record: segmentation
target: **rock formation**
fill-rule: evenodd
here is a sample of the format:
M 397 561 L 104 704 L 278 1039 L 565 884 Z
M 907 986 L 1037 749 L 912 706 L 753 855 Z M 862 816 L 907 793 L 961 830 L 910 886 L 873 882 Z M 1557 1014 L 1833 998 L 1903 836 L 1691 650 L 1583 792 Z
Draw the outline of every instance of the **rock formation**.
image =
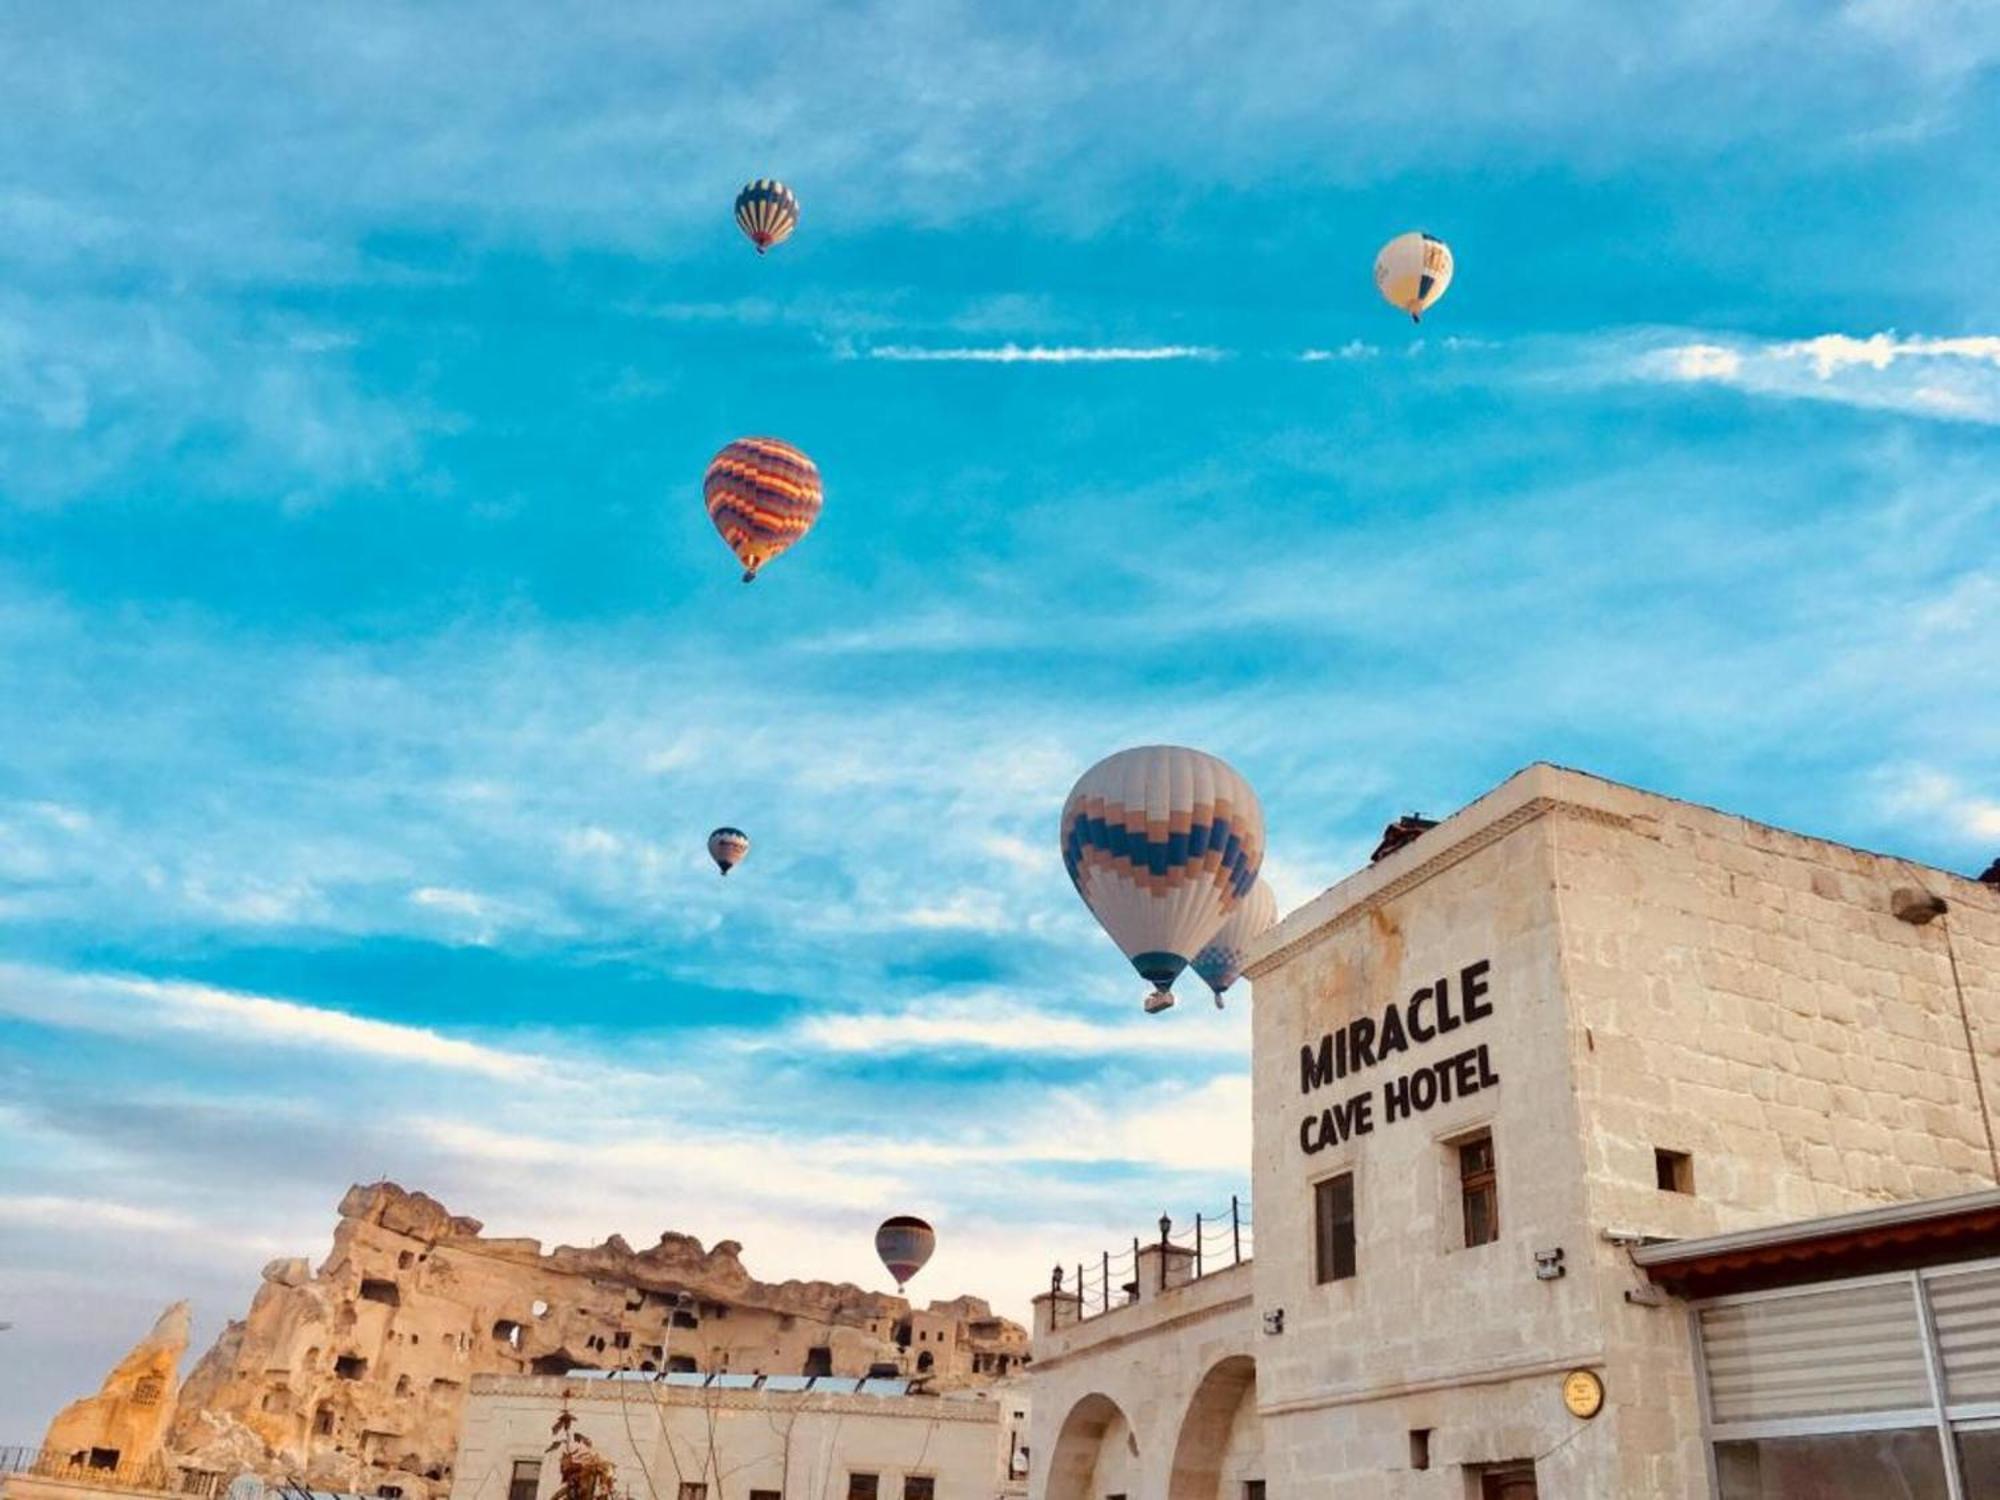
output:
M 732 1240 L 707 1249 L 690 1236 L 668 1233 L 640 1252 L 615 1236 L 596 1246 L 543 1251 L 535 1240 L 485 1238 L 479 1221 L 452 1215 L 433 1198 L 382 1182 L 348 1190 L 329 1256 L 315 1273 L 303 1258 L 272 1261 L 244 1319 L 229 1324 L 187 1376 L 165 1434 L 163 1457 L 194 1489 L 209 1490 L 242 1472 L 307 1480 L 319 1487 L 430 1500 L 448 1490 L 464 1391 L 472 1374 L 608 1369 L 856 1376 L 893 1373 L 928 1376 L 938 1388 L 980 1384 L 1026 1362 L 1027 1333 L 971 1296 L 917 1310 L 903 1298 L 825 1282 L 761 1283 L 748 1273 Z M 107 1382 L 103 1402 L 145 1344 Z
M 158 1459 L 177 1396 L 178 1368 L 190 1335 L 189 1305 L 181 1300 L 165 1309 L 150 1332 L 109 1372 L 97 1394 L 66 1405 L 52 1421 L 43 1445 L 50 1460 L 83 1468 L 141 1471 Z

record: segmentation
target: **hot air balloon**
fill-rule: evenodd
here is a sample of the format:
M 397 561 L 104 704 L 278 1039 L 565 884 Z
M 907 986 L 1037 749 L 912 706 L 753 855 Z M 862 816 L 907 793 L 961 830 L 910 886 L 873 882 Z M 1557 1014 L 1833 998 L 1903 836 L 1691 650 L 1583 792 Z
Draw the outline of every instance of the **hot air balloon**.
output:
M 1196 953 L 1190 965 L 1212 991 L 1217 1009 L 1223 1008 L 1223 995 L 1240 975 L 1251 942 L 1276 920 L 1276 900 L 1267 883 L 1259 880 L 1205 946 Z
M 711 462 L 704 478 L 704 499 L 711 521 L 745 568 L 743 582 L 752 582 L 763 565 L 797 541 L 814 524 L 822 508 L 822 487 L 818 469 L 803 451 L 772 438 L 742 438 L 727 444 Z
M 734 210 L 736 222 L 762 256 L 770 247 L 787 239 L 795 231 L 799 211 L 797 199 L 790 189 L 776 179 L 756 179 L 745 185 L 736 197 Z
M 895 1279 L 900 1289 L 924 1267 L 934 1251 L 937 1236 L 931 1225 L 921 1218 L 898 1214 L 887 1219 L 876 1230 L 875 1244 L 879 1258 Z
M 1407 232 L 1389 241 L 1379 253 L 1375 265 L 1375 281 L 1382 295 L 1390 304 L 1409 313 L 1414 321 L 1420 321 L 1421 314 L 1442 297 L 1452 280 L 1454 265 L 1451 251 L 1443 241 L 1425 232 Z
M 1152 1014 L 1174 1004 L 1170 985 L 1249 894 L 1257 879 L 1264 848 L 1263 817 L 1249 783 L 1223 761 L 1197 750 L 1151 745 L 1118 752 L 1089 769 L 1073 787 L 1061 816 L 1060 838 L 1065 867 L 1083 900 L 1142 977 L 1155 985 L 1144 1006 Z
M 746 856 L 750 847 L 750 841 L 747 835 L 738 829 L 726 826 L 715 829 L 709 836 L 707 842 L 708 853 L 717 865 L 721 875 L 726 877 L 730 870 Z

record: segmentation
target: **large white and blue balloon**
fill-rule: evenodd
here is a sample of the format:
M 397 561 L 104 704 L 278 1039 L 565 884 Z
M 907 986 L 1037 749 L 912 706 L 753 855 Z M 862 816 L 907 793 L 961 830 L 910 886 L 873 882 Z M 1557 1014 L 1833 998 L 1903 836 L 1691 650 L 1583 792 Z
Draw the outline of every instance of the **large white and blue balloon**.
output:
M 1223 1008 L 1223 995 L 1240 976 L 1251 943 L 1275 922 L 1277 915 L 1276 900 L 1268 884 L 1260 879 L 1212 938 L 1193 957 L 1191 967 L 1212 991 L 1218 1009 Z
M 1261 808 L 1251 786 L 1224 761 L 1200 751 L 1176 746 L 1146 746 L 1121 751 L 1097 763 L 1078 780 L 1063 809 L 1059 839 L 1066 868 L 1080 896 L 1141 976 L 1154 985 L 1145 1008 L 1154 1013 L 1174 1004 L 1171 985 L 1255 888 L 1266 842 Z

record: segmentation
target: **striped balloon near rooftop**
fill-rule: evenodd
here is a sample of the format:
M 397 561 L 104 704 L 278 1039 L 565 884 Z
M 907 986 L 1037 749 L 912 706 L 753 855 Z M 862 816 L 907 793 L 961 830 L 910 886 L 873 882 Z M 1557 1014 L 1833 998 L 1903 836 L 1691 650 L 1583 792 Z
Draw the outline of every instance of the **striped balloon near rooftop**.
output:
M 1259 880 L 1225 920 L 1214 936 L 1192 957 L 1191 966 L 1213 992 L 1217 1007 L 1221 1009 L 1223 995 L 1237 979 L 1247 958 L 1250 943 L 1274 923 L 1277 915 L 1275 898 L 1268 883 Z
M 777 439 L 756 437 L 733 440 L 714 457 L 704 479 L 704 498 L 711 521 L 745 568 L 742 581 L 751 582 L 763 565 L 797 541 L 814 524 L 822 509 L 823 493 L 818 469 L 802 451 Z
M 1264 833 L 1261 809 L 1249 784 L 1225 762 L 1199 751 L 1173 746 L 1147 746 L 1120 752 L 1090 768 L 1072 790 L 1061 817 L 1060 840 L 1065 866 L 1080 895 L 1139 973 L 1155 985 L 1147 1009 L 1160 1010 L 1173 1003 L 1169 986 L 1255 886 L 1263 855 Z

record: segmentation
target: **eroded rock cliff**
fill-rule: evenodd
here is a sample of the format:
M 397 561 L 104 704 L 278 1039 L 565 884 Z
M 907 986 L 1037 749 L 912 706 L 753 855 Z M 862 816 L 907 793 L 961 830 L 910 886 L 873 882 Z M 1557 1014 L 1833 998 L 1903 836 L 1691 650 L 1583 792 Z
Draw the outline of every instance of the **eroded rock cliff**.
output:
M 637 1252 L 616 1235 L 595 1246 L 542 1249 L 535 1240 L 486 1238 L 479 1221 L 454 1215 L 429 1196 L 380 1182 L 350 1189 L 342 1201 L 332 1251 L 315 1272 L 303 1258 L 272 1261 L 244 1319 L 230 1323 L 185 1378 L 157 1453 L 170 1467 L 224 1481 L 244 1472 L 308 1480 L 320 1487 L 429 1500 L 448 1488 L 466 1382 L 477 1373 L 563 1373 L 575 1368 L 862 1376 L 873 1372 L 929 1375 L 940 1388 L 980 1383 L 1024 1362 L 1026 1331 L 970 1296 L 916 1310 L 903 1298 L 827 1282 L 761 1283 L 746 1270 L 732 1240 L 709 1247 L 675 1232 Z

